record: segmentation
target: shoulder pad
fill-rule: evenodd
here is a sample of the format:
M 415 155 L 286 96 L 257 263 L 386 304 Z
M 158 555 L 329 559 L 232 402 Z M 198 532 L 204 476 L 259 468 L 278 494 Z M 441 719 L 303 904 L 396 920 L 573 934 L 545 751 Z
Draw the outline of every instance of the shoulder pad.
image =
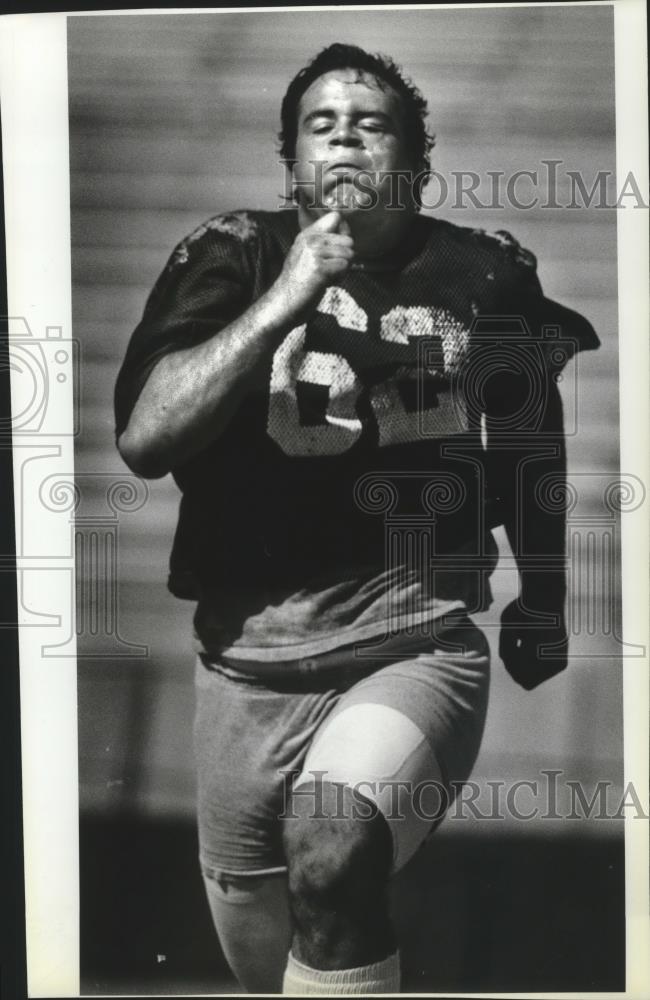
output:
M 475 241 L 486 248 L 498 253 L 506 254 L 513 262 L 536 271 L 537 260 L 534 254 L 522 247 L 518 241 L 508 232 L 504 230 L 499 230 L 490 235 L 484 229 L 473 229 L 471 234 Z
M 210 233 L 218 233 L 228 236 L 241 243 L 248 242 L 256 236 L 258 228 L 256 221 L 249 212 L 242 210 L 217 214 L 201 224 L 179 243 L 175 249 L 170 262 L 172 266 L 176 264 L 184 264 L 189 258 L 189 247 Z

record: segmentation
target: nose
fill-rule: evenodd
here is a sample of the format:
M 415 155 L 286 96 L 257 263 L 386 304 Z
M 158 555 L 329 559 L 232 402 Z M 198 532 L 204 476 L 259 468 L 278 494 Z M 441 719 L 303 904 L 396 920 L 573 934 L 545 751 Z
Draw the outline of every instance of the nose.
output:
M 362 146 L 362 138 L 354 128 L 349 120 L 343 119 L 338 122 L 330 137 L 330 144 L 333 146 L 345 146 L 357 148 Z

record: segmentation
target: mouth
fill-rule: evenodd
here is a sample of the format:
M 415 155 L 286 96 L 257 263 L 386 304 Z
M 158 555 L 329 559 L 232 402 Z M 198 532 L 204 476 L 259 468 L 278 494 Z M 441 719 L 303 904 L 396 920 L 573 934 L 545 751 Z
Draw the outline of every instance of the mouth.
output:
M 368 166 L 354 161 L 341 161 L 331 163 L 326 167 L 323 188 L 324 202 L 328 207 L 343 210 L 356 210 L 368 207 L 370 196 L 359 189 L 359 177 L 368 173 Z
M 329 174 L 339 174 L 341 173 L 353 175 L 358 173 L 365 169 L 367 169 L 357 163 L 349 162 L 338 162 L 327 167 L 326 172 Z
M 347 187 L 351 186 L 357 189 L 359 182 L 360 175 L 366 174 L 367 169 L 353 162 L 339 162 L 327 167 L 325 172 L 324 183 L 324 188 L 325 192 L 329 192 L 339 188 Z

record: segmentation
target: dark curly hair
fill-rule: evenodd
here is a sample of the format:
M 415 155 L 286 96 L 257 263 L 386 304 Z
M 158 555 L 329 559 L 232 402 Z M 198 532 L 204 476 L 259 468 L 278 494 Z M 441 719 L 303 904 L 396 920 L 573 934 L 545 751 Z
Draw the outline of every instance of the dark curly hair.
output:
M 373 76 L 380 87 L 390 86 L 400 98 L 404 112 L 404 130 L 409 158 L 419 181 L 413 192 L 417 205 L 421 206 L 421 190 L 425 183 L 430 169 L 430 159 L 429 154 L 435 143 L 435 136 L 427 131 L 426 120 L 428 113 L 427 103 L 420 91 L 409 79 L 403 76 L 400 68 L 387 56 L 380 54 L 370 54 L 357 46 L 340 43 L 335 43 L 320 51 L 312 61 L 297 73 L 288 86 L 281 107 L 280 155 L 290 168 L 294 165 L 298 126 L 298 106 L 303 95 L 315 80 L 328 72 L 339 69 L 350 69 Z

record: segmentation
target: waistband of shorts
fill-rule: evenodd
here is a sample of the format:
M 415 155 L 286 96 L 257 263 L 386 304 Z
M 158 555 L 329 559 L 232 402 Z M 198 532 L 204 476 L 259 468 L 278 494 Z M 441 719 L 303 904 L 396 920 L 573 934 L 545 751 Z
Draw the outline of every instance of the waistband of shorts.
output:
M 455 628 L 475 628 L 466 611 L 454 611 L 442 619 L 427 623 L 427 629 L 418 629 L 413 632 L 402 631 L 382 638 L 379 642 L 360 641 L 338 647 L 332 650 L 293 660 L 269 661 L 244 660 L 221 655 L 217 658 L 203 651 L 198 654 L 205 668 L 225 675 L 233 679 L 251 683 L 272 683 L 276 685 L 286 681 L 293 685 L 301 680 L 312 683 L 319 678 L 328 683 L 352 682 L 398 659 L 418 654 L 435 648 L 437 634 L 441 636 Z

